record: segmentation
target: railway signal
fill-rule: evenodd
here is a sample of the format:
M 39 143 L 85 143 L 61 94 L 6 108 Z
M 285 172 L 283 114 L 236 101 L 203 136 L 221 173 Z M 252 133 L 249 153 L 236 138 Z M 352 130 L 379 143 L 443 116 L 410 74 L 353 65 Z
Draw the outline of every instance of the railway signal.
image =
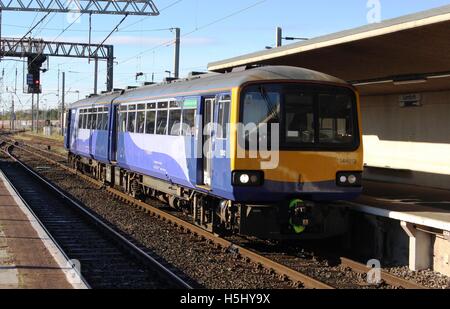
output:
M 47 57 L 42 55 L 38 55 L 34 56 L 29 56 L 28 59 L 28 72 L 27 77 L 28 93 L 37 94 L 42 92 L 41 86 L 40 75 L 42 65 L 47 59 Z

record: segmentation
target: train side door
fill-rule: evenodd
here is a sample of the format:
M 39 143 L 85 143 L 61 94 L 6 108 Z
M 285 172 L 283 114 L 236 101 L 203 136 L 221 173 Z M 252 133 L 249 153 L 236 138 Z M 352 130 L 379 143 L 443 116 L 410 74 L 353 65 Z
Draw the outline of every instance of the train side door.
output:
M 206 186 L 212 186 L 212 162 L 214 150 L 214 114 L 215 98 L 205 98 L 203 106 L 203 157 L 203 184 Z
M 66 113 L 65 117 L 62 117 L 62 121 L 65 122 L 62 126 L 65 132 L 64 133 L 64 141 L 65 147 L 66 149 L 70 149 L 71 139 L 72 128 L 74 128 L 75 122 L 75 110 L 71 109 L 69 109 Z
M 110 151 L 111 155 L 110 156 L 110 161 L 117 162 L 117 155 L 118 135 L 120 122 L 119 121 L 119 105 L 112 105 L 111 108 L 111 114 L 110 131 L 109 129 L 110 135 L 111 146 Z

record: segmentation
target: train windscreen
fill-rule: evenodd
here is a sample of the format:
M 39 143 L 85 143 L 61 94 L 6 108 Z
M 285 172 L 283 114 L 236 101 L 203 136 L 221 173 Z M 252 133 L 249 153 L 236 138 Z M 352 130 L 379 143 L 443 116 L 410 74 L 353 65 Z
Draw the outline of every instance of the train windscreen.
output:
M 241 95 L 241 123 L 247 128 L 239 133 L 244 136 L 238 140 L 245 141 L 245 149 L 253 149 L 256 145 L 260 147 L 261 140 L 270 142 L 272 136 L 273 124 L 278 124 L 280 149 L 304 150 L 355 150 L 359 145 L 359 132 L 356 101 L 355 93 L 348 88 L 324 85 L 311 85 L 288 83 L 290 84 L 274 84 L 252 85 L 244 89 Z M 252 125 L 256 125 L 254 130 L 249 129 Z M 258 142 L 252 142 L 252 138 Z

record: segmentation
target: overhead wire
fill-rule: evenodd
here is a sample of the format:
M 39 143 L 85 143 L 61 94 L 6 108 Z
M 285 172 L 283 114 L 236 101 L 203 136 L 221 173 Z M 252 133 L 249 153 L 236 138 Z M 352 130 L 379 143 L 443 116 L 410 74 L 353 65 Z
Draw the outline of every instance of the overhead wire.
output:
M 269 0 L 259 0 L 259 1 L 226 15 L 220 18 L 214 20 L 206 24 L 200 26 L 180 36 L 183 38 L 205 29 L 223 21 L 233 17 L 251 9 L 262 4 L 263 3 Z M 170 39 L 160 44 L 153 46 L 153 47 L 140 52 L 120 62 L 116 66 L 122 65 L 142 55 L 160 48 L 165 46 L 169 46 L 175 43 L 175 39 Z M 108 66 L 98 72 L 102 72 L 106 71 L 109 67 Z M 79 79 L 73 83 L 77 83 L 85 79 Z
M 78 21 L 78 20 L 83 14 L 84 13 L 80 13 L 77 18 L 72 21 L 72 23 L 71 23 L 64 29 L 52 40 L 50 44 L 52 44 L 65 32 L 74 24 Z M 42 56 L 43 50 L 36 55 L 29 64 L 30 66 L 41 54 Z

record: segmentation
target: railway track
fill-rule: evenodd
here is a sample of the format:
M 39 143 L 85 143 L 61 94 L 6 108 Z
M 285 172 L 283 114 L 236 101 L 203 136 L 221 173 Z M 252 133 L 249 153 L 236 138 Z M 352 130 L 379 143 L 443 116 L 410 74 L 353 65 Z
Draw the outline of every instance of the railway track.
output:
M 2 171 L 37 219 L 69 259 L 79 261 L 81 275 L 89 286 L 93 288 L 145 288 L 149 289 L 170 288 L 180 288 L 187 289 L 191 288 L 190 284 L 182 279 L 171 270 L 158 261 L 82 206 L 70 196 L 57 188 L 23 163 L 13 157 L 10 152 L 12 144 L 2 144 L 2 151 L 9 156 L 9 160 L 0 162 Z
M 332 284 L 306 274 L 286 265 L 281 261 L 279 262 L 275 260 L 225 239 L 213 235 L 184 220 L 178 216 L 176 216 L 151 205 L 135 199 L 128 195 L 112 188 L 106 187 L 105 190 L 117 199 L 140 209 L 155 217 L 170 223 L 184 232 L 191 233 L 201 239 L 216 245 L 246 261 L 254 263 L 271 273 L 275 273 L 283 279 L 292 281 L 295 286 L 299 286 L 316 289 L 329 289 L 340 288 L 339 284 Z M 61 156 L 57 154 L 51 154 L 44 150 L 28 145 L 20 145 L 22 150 L 53 163 L 71 173 L 79 176 L 98 187 L 102 187 L 104 185 L 98 181 L 71 169 L 64 164 L 51 159 L 49 156 L 61 159 Z M 385 272 L 381 272 L 381 277 L 384 287 L 393 288 L 421 289 L 423 287 L 415 283 L 394 276 Z M 359 278 L 363 277 L 370 269 L 364 265 L 343 257 L 340 260 L 340 267 L 356 274 L 360 274 Z M 41 151 L 43 155 L 36 153 L 36 151 Z

